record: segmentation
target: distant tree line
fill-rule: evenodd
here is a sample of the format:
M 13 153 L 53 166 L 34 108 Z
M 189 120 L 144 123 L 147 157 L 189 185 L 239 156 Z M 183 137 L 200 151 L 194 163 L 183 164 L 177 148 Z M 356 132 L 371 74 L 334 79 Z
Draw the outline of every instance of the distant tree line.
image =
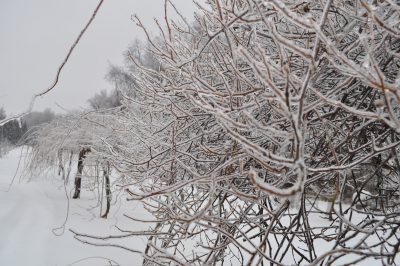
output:
M 0 127 L 0 146 L 5 146 L 7 142 L 7 144 L 15 145 L 19 145 L 20 140 L 22 139 L 25 134 L 29 134 L 29 131 L 34 130 L 43 123 L 47 123 L 54 119 L 56 115 L 50 109 L 46 109 L 43 111 L 39 111 L 33 112 L 27 115 L 19 120 L 13 120 L 5 124 L 4 126 Z M 6 118 L 6 112 L 2 106 L 0 109 L 0 120 Z
M 43 111 L 35 111 L 30 113 L 19 120 L 13 120 L 0 127 L 0 146 L 5 146 L 7 142 L 7 144 L 15 145 L 19 145 L 20 140 L 24 137 L 46 124 L 55 119 L 57 116 L 52 110 L 47 108 Z M 108 94 L 106 90 L 102 90 L 89 99 L 88 102 L 90 108 L 95 110 L 113 108 L 121 105 L 120 99 L 121 99 L 117 89 Z M 0 107 L 0 120 L 6 118 L 6 112 L 3 107 Z

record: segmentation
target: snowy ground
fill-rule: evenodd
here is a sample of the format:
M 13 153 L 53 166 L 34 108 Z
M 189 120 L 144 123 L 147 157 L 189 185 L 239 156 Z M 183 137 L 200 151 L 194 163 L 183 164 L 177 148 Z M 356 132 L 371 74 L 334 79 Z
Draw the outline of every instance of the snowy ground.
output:
M 15 149 L 0 160 L 0 265 L 12 266 L 25 265 L 35 266 L 60 265 L 111 265 L 109 261 L 114 261 L 121 265 L 141 265 L 142 260 L 140 254 L 136 254 L 120 249 L 112 247 L 94 247 L 80 242 L 73 238 L 73 234 L 67 229 L 71 229 L 84 233 L 103 235 L 108 235 L 116 232 L 115 225 L 125 228 L 139 228 L 122 216 L 124 212 L 134 213 L 143 218 L 148 215 L 141 206 L 121 200 L 113 207 L 107 220 L 99 217 L 98 201 L 93 193 L 83 191 L 82 199 L 76 200 L 70 200 L 69 213 L 64 233 L 62 229 L 55 229 L 63 225 L 66 217 L 68 203 L 62 183 L 57 176 L 43 178 L 39 178 L 32 182 L 25 180 L 20 180 L 20 174 L 16 175 L 15 181 L 9 192 L 6 192 L 17 168 L 21 149 Z M 145 239 L 125 239 L 129 241 L 129 246 L 140 251 L 144 250 Z M 58 236 L 54 233 L 62 235 Z
M 115 240 L 114 244 L 121 244 L 139 252 L 135 253 L 113 247 L 96 247 L 82 243 L 75 239 L 69 229 L 85 234 L 102 236 L 122 234 L 116 229 L 116 226 L 125 230 L 141 230 L 150 225 L 136 223 L 123 216 L 124 213 L 146 220 L 151 220 L 150 215 L 139 205 L 132 202 L 126 202 L 121 194 L 112 207 L 108 219 L 100 218 L 100 209 L 97 191 L 82 191 L 82 197 L 78 200 L 67 200 L 63 183 L 56 174 L 42 173 L 33 182 L 21 177 L 20 172 L 15 175 L 22 149 L 15 149 L 0 159 L 0 266 L 17 266 L 21 265 L 38 266 L 55 265 L 59 266 L 76 265 L 94 266 L 109 265 L 142 265 L 141 252 L 145 249 L 146 238 L 140 237 L 121 239 Z M 329 250 L 332 244 L 322 241 L 316 243 L 319 254 Z M 319 216 L 312 216 L 309 221 L 314 225 L 326 224 L 327 220 Z M 375 260 L 364 261 L 358 265 L 381 265 L 380 261 Z M 185 246 L 185 251 L 190 252 L 194 244 L 194 239 L 189 239 Z M 14 175 L 16 177 L 11 189 L 7 192 Z M 351 258 L 351 255 L 343 259 L 340 264 Z M 72 188 L 68 186 L 67 191 L 71 195 Z M 98 239 L 97 243 L 110 243 Z M 231 260 L 232 265 L 239 265 L 235 261 Z M 322 203 L 321 208 L 326 209 L 325 203 Z M 289 218 L 285 217 L 282 222 Z

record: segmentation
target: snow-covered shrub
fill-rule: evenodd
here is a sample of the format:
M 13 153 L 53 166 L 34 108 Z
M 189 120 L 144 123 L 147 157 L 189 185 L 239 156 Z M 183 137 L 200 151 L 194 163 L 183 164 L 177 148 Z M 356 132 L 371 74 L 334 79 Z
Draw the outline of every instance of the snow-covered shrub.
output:
M 132 62 L 127 71 L 114 70 L 121 83 L 121 108 L 106 121 L 96 120 L 91 132 L 104 132 L 94 153 L 108 160 L 114 169 L 126 177 L 124 185 L 131 200 L 141 200 L 153 214 L 155 227 L 145 232 L 133 232 L 148 235 L 148 244 L 144 254 L 144 265 L 202 265 L 235 264 L 240 265 L 349 264 L 368 259 L 379 259 L 388 264 L 393 264 L 399 248 L 399 203 L 400 167 L 398 156 L 400 140 L 399 92 L 400 8 L 393 0 L 370 1 L 318 0 L 302 1 L 284 0 L 213 0 L 204 8 L 200 6 L 196 21 L 192 26 L 185 21 L 173 22 L 166 17 L 166 27 L 157 41 L 148 39 L 152 60 L 159 68 L 146 65 L 131 51 L 126 55 Z M 346 200 L 356 191 L 371 195 L 380 208 L 359 208 L 355 200 Z M 327 199 L 331 204 L 327 211 L 316 208 L 316 202 Z M 133 220 L 142 220 L 132 214 L 128 214 Z M 148 33 L 137 17 L 137 24 Z M 77 239 L 88 238 L 78 234 Z

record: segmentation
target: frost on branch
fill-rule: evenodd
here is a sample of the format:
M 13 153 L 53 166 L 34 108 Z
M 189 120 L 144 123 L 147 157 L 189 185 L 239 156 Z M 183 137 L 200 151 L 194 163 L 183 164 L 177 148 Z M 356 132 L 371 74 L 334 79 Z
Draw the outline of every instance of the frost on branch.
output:
M 129 68 L 115 73 L 121 80 L 122 106 L 119 112 L 111 114 L 113 123 L 100 123 L 106 135 L 113 136 L 112 141 L 104 138 L 98 152 L 109 160 L 116 171 L 126 176 L 125 187 L 130 200 L 140 200 L 154 216 L 154 226 L 145 234 L 150 235 L 144 254 L 144 264 L 217 265 L 232 263 L 242 265 L 349 264 L 367 260 L 379 260 L 383 263 L 394 264 L 399 246 L 400 165 L 398 160 L 400 124 L 399 108 L 400 96 L 398 86 L 400 58 L 399 20 L 400 8 L 394 1 L 270 1 L 214 0 L 206 8 L 200 7 L 194 25 L 169 20 L 159 39 L 154 40 L 149 37 L 146 51 L 152 54 L 153 65 L 147 64 L 132 51 L 128 52 Z M 138 17 L 136 23 L 150 36 Z M 133 214 L 126 214 L 134 220 L 141 220 Z

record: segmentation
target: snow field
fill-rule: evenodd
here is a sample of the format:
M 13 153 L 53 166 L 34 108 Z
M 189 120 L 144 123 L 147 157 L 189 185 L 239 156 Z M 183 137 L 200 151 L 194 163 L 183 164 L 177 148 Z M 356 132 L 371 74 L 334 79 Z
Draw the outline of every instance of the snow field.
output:
M 61 228 L 66 218 L 68 202 L 62 182 L 54 172 L 54 176 L 39 177 L 32 181 L 20 179 L 21 168 L 17 174 L 14 183 L 8 193 L 7 190 L 16 170 L 21 152 L 20 148 L 12 151 L 0 159 L 0 265 L 11 266 L 25 265 L 36 266 L 55 265 L 59 266 L 74 265 L 97 266 L 115 264 L 114 261 L 121 265 L 141 265 L 142 259 L 140 253 L 133 253 L 113 247 L 97 247 L 78 242 L 73 236 L 69 229 L 82 233 L 105 236 L 112 234 L 118 234 L 117 226 L 123 229 L 133 229 L 137 230 L 148 225 L 140 225 L 124 217 L 123 213 L 134 214 L 143 219 L 148 218 L 149 214 L 139 205 L 132 202 L 127 202 L 122 198 L 118 199 L 117 203 L 112 207 L 108 219 L 100 218 L 100 213 L 97 197 L 91 191 L 82 191 L 82 198 L 78 200 L 69 200 L 70 208 L 64 232 Z M 147 238 L 140 237 L 125 239 L 118 239 L 116 244 L 123 244 L 143 252 Z M 73 187 L 67 187 L 69 194 Z M 22 156 L 26 156 L 23 151 Z M 55 235 L 63 233 L 59 236 Z

